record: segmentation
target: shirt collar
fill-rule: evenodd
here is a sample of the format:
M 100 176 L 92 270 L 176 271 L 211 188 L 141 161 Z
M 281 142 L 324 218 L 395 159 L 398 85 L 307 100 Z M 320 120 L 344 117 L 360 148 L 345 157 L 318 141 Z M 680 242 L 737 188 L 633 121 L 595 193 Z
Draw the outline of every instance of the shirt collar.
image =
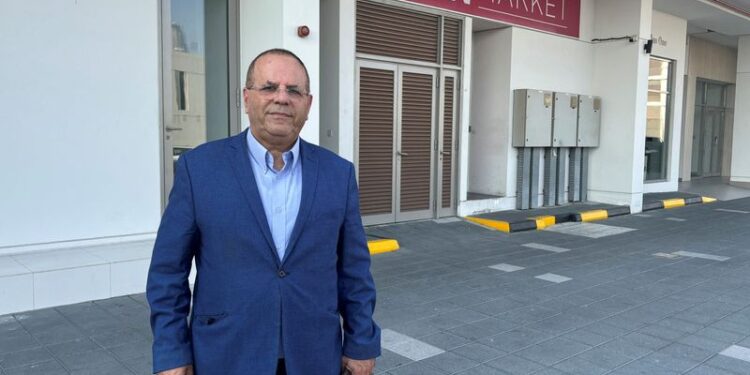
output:
M 273 168 L 273 158 L 269 151 L 253 136 L 249 128 L 247 134 L 247 141 L 251 157 L 258 167 L 263 168 L 264 173 L 271 171 L 276 172 Z M 292 170 L 297 166 L 299 160 L 300 138 L 298 137 L 290 150 L 281 154 L 285 162 L 285 169 Z M 291 166 L 288 167 L 289 159 L 291 159 Z

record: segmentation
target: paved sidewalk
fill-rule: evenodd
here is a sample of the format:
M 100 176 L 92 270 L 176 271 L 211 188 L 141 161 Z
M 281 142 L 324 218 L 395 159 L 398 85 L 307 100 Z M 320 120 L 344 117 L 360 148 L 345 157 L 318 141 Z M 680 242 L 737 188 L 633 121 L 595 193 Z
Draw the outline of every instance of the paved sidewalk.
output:
M 395 375 L 426 374 L 750 374 L 750 278 L 750 198 L 612 218 L 598 223 L 562 223 L 546 230 L 506 234 L 459 220 L 428 221 L 370 228 L 368 234 L 399 239 L 402 249 L 373 257 L 373 271 L 379 291 L 376 318 L 383 329 L 383 355 L 378 361 L 377 373 Z M 147 307 L 142 294 L 0 317 L 0 374 L 150 374 L 150 338 Z

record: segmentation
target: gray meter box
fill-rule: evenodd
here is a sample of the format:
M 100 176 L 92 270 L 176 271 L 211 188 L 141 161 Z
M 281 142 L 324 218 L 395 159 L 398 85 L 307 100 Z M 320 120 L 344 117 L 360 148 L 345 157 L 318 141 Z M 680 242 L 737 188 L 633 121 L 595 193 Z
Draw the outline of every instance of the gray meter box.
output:
M 578 104 L 579 96 L 576 94 L 554 92 L 553 120 L 552 125 L 553 132 L 552 137 L 552 147 L 576 147 L 578 110 Z
M 578 116 L 577 147 L 598 147 L 599 143 L 601 114 L 601 98 L 593 96 L 581 95 L 579 97 Z
M 513 134 L 513 147 L 550 147 L 552 142 L 552 122 L 553 96 L 552 92 L 548 91 L 525 89 L 516 89 L 514 93 Z

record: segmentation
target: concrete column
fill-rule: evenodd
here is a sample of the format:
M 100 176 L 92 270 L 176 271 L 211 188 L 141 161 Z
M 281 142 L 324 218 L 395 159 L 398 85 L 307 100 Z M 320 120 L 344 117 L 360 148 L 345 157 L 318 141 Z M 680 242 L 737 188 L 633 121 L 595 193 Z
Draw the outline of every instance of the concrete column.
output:
M 750 186 L 750 148 L 744 146 L 744 142 L 750 139 L 750 107 L 744 104 L 750 102 L 750 36 L 742 36 L 739 40 L 738 48 L 737 69 L 736 89 L 735 94 L 734 117 L 730 183 L 746 186 Z
M 595 9 L 595 38 L 601 39 L 631 35 L 637 38 L 632 44 L 626 40 L 595 44 L 595 55 L 593 91 L 602 97 L 602 113 L 600 146 L 590 151 L 589 164 L 588 200 L 614 204 L 629 205 L 633 212 L 641 212 L 642 205 L 648 73 L 649 55 L 643 52 L 643 45 L 651 34 L 652 0 L 598 0 Z

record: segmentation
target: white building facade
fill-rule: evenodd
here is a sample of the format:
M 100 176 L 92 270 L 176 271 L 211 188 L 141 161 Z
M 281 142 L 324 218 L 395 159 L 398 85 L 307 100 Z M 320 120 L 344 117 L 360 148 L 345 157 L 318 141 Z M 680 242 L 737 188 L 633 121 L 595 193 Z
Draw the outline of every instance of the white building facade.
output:
M 143 292 L 151 248 L 171 183 L 173 163 L 179 155 L 204 142 L 236 134 L 249 125 L 240 104 L 245 71 L 251 59 L 263 50 L 278 47 L 292 50 L 304 60 L 310 73 L 313 107 L 301 137 L 336 152 L 357 165 L 365 223 L 379 224 L 473 214 L 517 208 L 519 149 L 513 145 L 514 90 L 527 89 L 596 97 L 601 117 L 598 146 L 588 150 L 585 186 L 588 201 L 630 206 L 632 212 L 640 212 L 644 193 L 676 191 L 679 181 L 721 176 L 734 184 L 750 186 L 750 107 L 750 52 L 750 5 L 747 1 L 677 0 L 356 0 L 120 0 L 63 2 L 46 0 L 33 2 L 9 1 L 0 4 L 0 44 L 5 48 L 0 71 L 0 172 L 0 314 Z

